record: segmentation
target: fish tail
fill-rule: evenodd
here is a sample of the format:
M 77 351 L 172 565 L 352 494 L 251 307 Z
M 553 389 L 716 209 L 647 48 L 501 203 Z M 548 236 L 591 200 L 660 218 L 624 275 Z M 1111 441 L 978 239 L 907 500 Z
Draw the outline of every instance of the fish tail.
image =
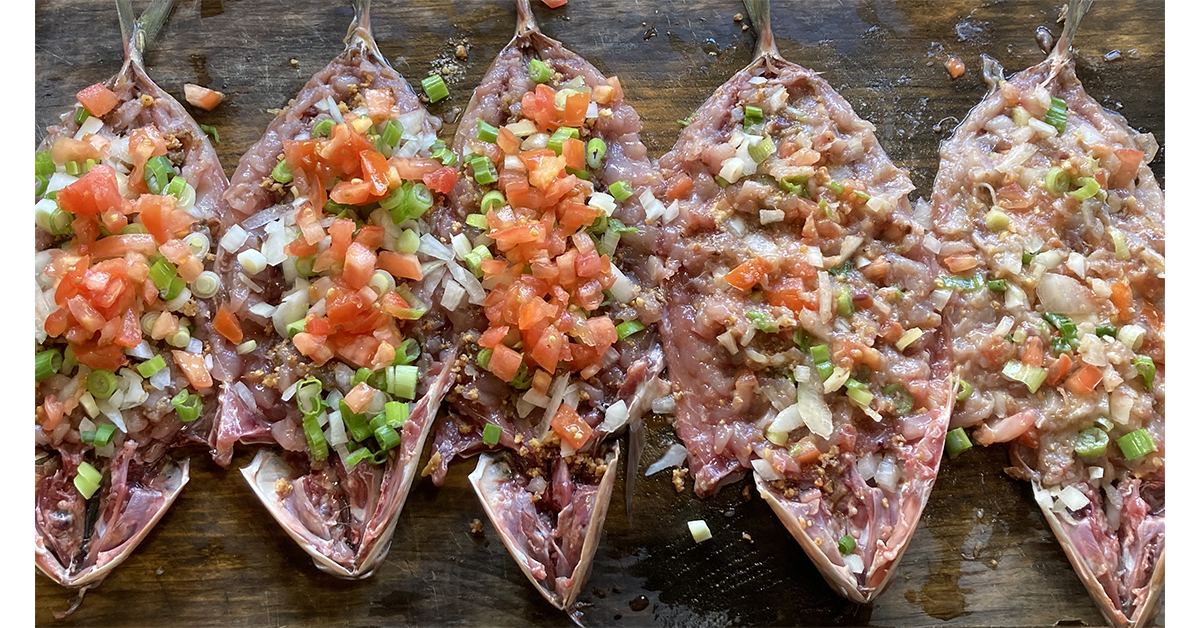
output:
M 1071 59 L 1070 48 L 1079 26 L 1084 16 L 1092 5 L 1092 0 L 1069 0 L 1065 18 L 1063 32 L 1049 57 L 1052 62 L 1052 71 L 1044 84 L 1049 82 Z
M 530 0 L 517 0 L 517 18 L 516 37 L 522 37 L 531 33 L 540 31 L 531 10 Z
M 767 56 L 779 56 L 770 24 L 770 11 L 769 0 L 744 0 L 744 4 L 747 10 L 751 22 L 758 33 L 755 49 L 755 58 Z
M 139 17 L 135 19 L 130 0 L 116 0 L 119 20 L 127 59 L 142 66 L 144 53 L 152 43 L 170 15 L 174 4 L 174 0 L 154 0 Z
M 353 4 L 355 16 L 346 37 L 346 43 L 349 44 L 355 36 L 357 36 L 367 41 L 373 41 L 373 36 L 371 32 L 370 19 L 370 0 L 354 0 Z

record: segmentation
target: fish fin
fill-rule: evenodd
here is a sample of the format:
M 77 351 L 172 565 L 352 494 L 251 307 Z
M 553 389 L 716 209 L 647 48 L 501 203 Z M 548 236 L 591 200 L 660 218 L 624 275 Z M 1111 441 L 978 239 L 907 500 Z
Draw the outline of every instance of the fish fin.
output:
M 743 0 L 751 21 L 758 33 L 754 57 L 758 58 L 767 56 L 780 57 L 779 52 L 777 48 L 771 28 L 769 0 Z
M 1079 26 L 1084 16 L 1092 5 L 1092 0 L 1070 0 L 1067 8 L 1063 31 L 1049 58 L 1052 64 L 1052 70 L 1042 84 L 1044 86 L 1050 82 L 1071 59 L 1070 48 Z
M 983 77 L 985 81 L 989 86 L 990 90 L 998 89 L 1005 82 L 1004 73 L 1004 69 L 1000 62 L 994 58 L 986 54 L 981 54 L 981 64 Z
M 517 20 L 516 37 L 521 37 L 540 31 L 532 12 L 530 0 L 517 0 Z
M 134 61 L 139 65 L 143 65 L 143 56 L 145 52 L 152 43 L 171 13 L 175 0 L 154 0 L 135 21 L 130 0 L 116 0 L 118 15 L 127 59 Z
M 640 457 L 644 447 L 646 439 L 644 421 L 644 417 L 638 417 L 627 424 L 628 440 L 627 470 L 625 481 L 625 490 L 626 512 L 629 524 L 633 528 L 633 501 L 635 484 L 638 474 Z

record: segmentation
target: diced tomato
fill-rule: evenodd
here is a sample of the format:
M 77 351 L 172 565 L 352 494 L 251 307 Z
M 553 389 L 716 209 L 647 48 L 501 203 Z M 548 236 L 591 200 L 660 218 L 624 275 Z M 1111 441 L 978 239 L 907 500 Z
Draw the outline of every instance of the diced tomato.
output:
M 391 116 L 394 99 L 390 90 L 384 89 L 367 89 L 362 92 L 367 104 L 368 114 L 373 122 L 377 124 L 387 121 Z
M 452 191 L 457 180 L 457 171 L 453 168 L 448 166 L 440 168 L 434 172 L 425 175 L 421 178 L 425 184 L 430 190 L 444 194 L 447 194 Z
M 313 203 L 303 203 L 296 213 L 296 221 L 306 242 L 311 245 L 316 245 L 323 240 L 326 234 L 320 223 L 321 219 L 321 210 L 315 209 Z
M 1067 375 L 1073 365 L 1073 361 L 1070 356 L 1065 353 L 1060 355 L 1058 359 L 1051 364 L 1048 370 L 1046 382 L 1048 385 L 1055 386 Z
M 535 373 L 532 379 L 532 389 L 546 395 L 552 382 L 552 376 L 542 369 L 538 369 Z
M 799 278 L 785 278 L 777 285 L 765 290 L 766 299 L 770 305 L 787 307 L 795 312 L 799 312 L 805 309 L 816 310 L 820 304 L 815 294 L 805 289 L 804 280 Z
M 606 316 L 597 316 L 588 319 L 587 324 L 591 331 L 593 339 L 597 346 L 610 346 L 618 341 L 618 337 L 615 326 L 610 317 Z
M 575 175 L 567 174 L 551 181 L 545 189 L 544 195 L 547 203 L 552 205 L 557 203 L 575 189 L 581 181 Z
M 796 443 L 790 451 L 795 452 L 791 455 L 795 461 L 800 464 L 806 464 L 816 461 L 819 457 L 821 452 L 815 445 L 811 436 L 806 436 Z
M 568 0 L 542 0 L 545 5 L 550 8 L 557 8 L 563 6 L 567 4 Z
M 502 342 L 509 330 L 509 326 L 491 327 L 481 335 L 478 344 L 483 347 L 488 348 L 493 348 Z
M 364 151 L 374 151 L 374 145 L 364 136 L 354 131 L 348 122 L 334 125 L 330 139 L 318 145 L 317 154 L 322 164 L 343 175 L 352 177 L 359 176 L 361 172 L 361 163 L 360 154 Z
M 127 180 L 127 185 L 131 190 L 142 193 L 149 192 L 144 176 L 144 169 L 145 165 L 151 157 L 165 155 L 167 153 L 165 140 L 155 125 L 150 125 L 133 130 L 129 137 L 128 151 L 133 160 L 134 166 Z
M 952 273 L 962 273 L 970 270 L 976 268 L 978 262 L 973 254 L 957 254 L 949 256 L 944 260 L 947 267 Z
M 395 360 L 395 347 L 389 342 L 380 341 L 375 353 L 369 365 L 371 369 L 377 371 L 392 365 Z
M 497 132 L 497 145 L 505 154 L 512 155 L 516 154 L 519 150 L 520 140 L 506 127 L 500 126 Z
M 302 354 L 312 359 L 317 366 L 323 365 L 334 357 L 334 351 L 327 345 L 325 337 L 315 336 L 306 332 L 299 332 L 292 340 L 298 351 Z
M 359 382 L 345 397 L 346 404 L 354 413 L 358 414 L 368 407 L 378 391 L 364 382 Z
M 388 176 L 389 166 L 387 160 L 381 153 L 372 150 L 360 152 L 360 157 L 363 180 L 369 184 L 371 196 L 381 197 L 387 194 L 389 189 Z
M 565 159 L 560 156 L 554 156 L 551 151 L 551 156 L 537 156 L 525 162 L 529 170 L 529 182 L 532 187 L 545 191 L 564 171 Z
M 79 295 L 70 298 L 66 303 L 71 315 L 77 323 L 89 332 L 93 333 L 101 328 L 106 322 L 87 299 Z
M 512 207 L 519 207 L 533 209 L 539 209 L 545 206 L 546 202 L 544 196 L 540 190 L 535 189 L 530 186 L 528 180 L 524 180 L 517 183 L 509 184 L 505 189 L 505 193 L 506 199 Z
M 94 216 L 103 212 L 115 210 L 122 214 L 129 214 L 132 208 L 128 200 L 120 195 L 114 169 L 107 165 L 101 164 L 95 166 L 81 178 L 59 190 L 57 197 L 57 203 L 63 210 L 79 216 Z
M 324 336 L 331 335 L 335 331 L 333 326 L 328 319 L 315 316 L 310 314 L 305 323 L 305 331 L 311 334 L 319 336 Z
M 185 99 L 190 104 L 205 111 L 211 111 L 223 101 L 224 94 L 218 91 L 198 85 L 190 83 L 185 83 L 184 88 Z
M 1120 148 L 1113 151 L 1115 156 L 1120 160 L 1120 166 L 1119 170 L 1111 174 L 1109 185 L 1109 189 L 1123 188 L 1132 183 L 1145 156 L 1142 151 L 1135 149 Z
M 316 171 L 318 162 L 316 152 L 319 140 L 315 139 L 300 140 L 283 139 L 282 144 L 286 167 L 293 172 L 303 170 Z
M 183 372 L 191 387 L 199 390 L 210 387 L 214 384 L 204 360 L 203 355 L 187 353 L 179 350 L 172 350 L 172 356 L 175 362 Z
M 44 328 L 47 334 L 51 337 L 58 337 L 67 331 L 69 323 L 69 310 L 61 307 L 48 315 L 44 323 Z
M 740 290 L 747 291 L 760 282 L 767 278 L 771 266 L 769 262 L 760 258 L 754 258 L 741 264 L 724 275 L 724 280 L 732 286 Z
M 668 199 L 675 200 L 684 198 L 689 194 L 693 187 L 693 180 L 685 174 L 681 173 L 676 175 L 669 180 L 666 195 Z
M 137 200 L 131 209 L 138 214 L 138 220 L 159 243 L 184 235 L 197 220 L 194 216 L 185 211 L 177 209 L 175 197 L 170 195 L 157 195 L 143 194 Z
M 429 158 L 415 157 L 394 157 L 388 162 L 396 168 L 399 178 L 414 181 L 423 180 L 423 177 L 442 168 L 442 164 L 435 160 Z
M 575 202 L 566 203 L 560 221 L 563 230 L 573 231 L 585 226 L 591 225 L 599 215 L 596 209 L 584 204 Z
M 337 203 L 349 205 L 360 205 L 369 203 L 379 198 L 373 195 L 374 185 L 360 178 L 354 178 L 337 182 L 333 189 L 329 192 L 330 199 Z
M 295 257 L 307 257 L 315 254 L 319 251 L 317 245 L 309 245 L 301 235 L 284 247 L 284 252 Z
M 118 95 L 100 82 L 87 87 L 77 93 L 77 99 L 92 116 L 101 117 L 113 110 L 119 102 Z
M 1086 395 L 1092 392 L 1102 379 L 1103 373 L 1100 369 L 1095 366 L 1089 364 L 1085 364 L 1068 378 L 1064 384 L 1064 388 L 1076 395 L 1081 396 Z
M 42 407 L 44 418 L 41 423 L 44 431 L 51 432 L 59 425 L 64 414 L 64 404 L 58 401 L 55 395 L 47 395 L 44 400 Z
M 548 372 L 555 372 L 564 347 L 568 343 L 565 335 L 554 326 L 550 326 L 545 329 L 535 345 L 532 349 L 530 357 L 540 366 Z
M 1110 299 L 1113 304 L 1118 310 L 1118 319 L 1124 321 L 1132 320 L 1133 308 L 1133 296 L 1128 282 L 1124 279 L 1111 284 L 1111 294 Z
M 235 345 L 241 344 L 243 337 L 243 332 L 239 322 L 227 305 L 223 303 L 219 307 L 214 319 L 213 323 L 215 330 Z
M 1021 359 L 1022 363 L 1031 366 L 1041 367 L 1043 363 L 1043 343 L 1041 337 L 1032 335 L 1027 338 L 1022 350 Z
M 411 317 L 410 313 L 411 307 L 400 295 L 395 292 L 389 292 L 384 295 L 382 300 L 381 307 L 383 312 L 396 318 L 402 320 L 409 320 Z
M 564 402 L 556 412 L 550 423 L 552 429 L 557 433 L 564 443 L 576 450 L 581 448 L 590 438 L 594 429 L 574 410 Z
M 578 170 L 582 170 L 586 167 L 585 154 L 585 145 L 582 140 L 574 138 L 568 138 L 562 141 L 562 155 L 566 161 L 566 166 Z
M 399 253 L 390 251 L 383 251 L 379 252 L 378 267 L 385 270 L 398 279 L 410 279 L 418 281 L 422 279 L 421 265 L 416 255 Z
M 94 369 L 101 369 L 115 371 L 126 363 L 126 358 L 124 354 L 124 349 L 121 345 L 111 344 L 102 347 L 92 343 L 75 344 L 72 348 L 78 361 Z
M 118 345 L 129 348 L 135 347 L 139 345 L 142 339 L 142 332 L 137 313 L 134 309 L 126 309 L 124 315 L 121 320 L 121 326 L 113 342 Z
M 343 275 L 344 280 L 353 288 L 357 289 L 366 286 L 375 270 L 376 255 L 361 244 L 354 242 L 350 246 L 346 254 Z
M 382 226 L 376 225 L 365 225 L 359 229 L 358 233 L 354 237 L 354 241 L 373 251 L 382 247 L 386 236 L 386 231 Z
M 51 157 L 55 164 L 62 165 L 72 161 L 85 162 L 89 159 L 100 160 L 100 151 L 92 144 L 66 135 L 57 139 L 51 149 Z
M 153 236 L 146 234 L 120 234 L 106 237 L 88 246 L 87 252 L 96 260 L 114 257 L 122 257 L 133 252 L 149 257 L 156 253 L 158 248 Z
M 493 348 L 493 352 L 488 363 L 488 370 L 502 380 L 506 382 L 511 382 L 519 370 L 522 360 L 521 354 L 502 344 L 498 344 Z
M 179 329 L 178 318 L 169 312 L 162 312 L 157 318 L 151 329 L 150 335 L 153 340 L 160 340 L 176 333 Z
M 554 89 L 544 84 L 538 84 L 533 91 L 527 92 L 523 95 L 521 110 L 523 115 L 537 123 L 541 131 L 549 131 L 557 115 L 554 105 L 556 93 Z

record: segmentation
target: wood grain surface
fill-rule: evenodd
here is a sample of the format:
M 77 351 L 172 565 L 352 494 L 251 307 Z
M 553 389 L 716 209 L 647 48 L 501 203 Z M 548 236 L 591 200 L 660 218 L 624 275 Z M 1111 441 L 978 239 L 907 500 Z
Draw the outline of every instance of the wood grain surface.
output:
M 638 479 L 632 515 L 615 493 L 590 582 L 580 598 L 586 625 L 1103 626 L 1103 622 L 1045 523 L 1026 485 L 1005 477 L 1006 452 L 977 448 L 942 465 L 941 475 L 892 587 L 871 606 L 858 606 L 835 596 L 766 504 L 740 483 L 705 501 L 674 490 L 667 474 Z M 72 594 L 37 576 L 36 623 L 55 626 L 568 625 L 570 620 L 541 599 L 505 551 L 465 480 L 474 462 L 457 463 L 441 489 L 418 477 L 400 521 L 387 560 L 368 581 L 346 582 L 322 574 L 255 500 L 236 471 L 220 469 L 199 450 L 192 452 L 192 483 L 132 556 L 65 620 L 53 618 L 70 604 Z M 1057 36 L 1059 4 L 1050 1 L 776 0 L 773 9 L 778 46 L 785 57 L 823 74 L 878 130 L 879 139 L 897 164 L 911 170 L 918 195 L 928 197 L 937 166 L 937 144 L 984 94 L 979 55 L 987 52 L 1014 72 L 1041 60 L 1033 29 L 1046 24 Z M 353 12 L 347 4 L 314 0 L 181 0 L 147 59 L 150 76 L 181 101 L 183 82 L 194 82 L 226 92 L 227 101 L 214 112 L 195 115 L 221 132 L 217 149 L 227 173 L 289 98 L 339 51 Z M 644 123 L 643 139 L 655 157 L 669 149 L 684 118 L 727 78 L 750 61 L 754 35 L 734 18 L 745 9 L 731 0 L 573 0 L 563 9 L 534 8 L 543 30 L 620 80 Z M 1164 7 L 1162 2 L 1097 2 L 1076 39 L 1080 79 L 1094 97 L 1164 143 Z M 448 81 L 452 97 L 430 110 L 450 118 L 513 32 L 516 12 L 507 1 L 375 0 L 371 22 L 381 49 L 413 84 L 464 37 L 470 50 L 461 74 Z M 36 136 L 73 105 L 75 91 L 115 74 L 121 64 L 121 43 L 114 5 L 93 0 L 36 0 Z M 643 469 L 675 440 L 666 418 L 652 418 Z M 695 545 L 685 522 L 707 519 L 714 540 Z M 942 67 L 948 53 L 962 58 L 969 72 L 953 82 Z M 473 519 L 486 521 L 481 535 L 469 531 Z M 1151 166 L 1162 181 L 1163 151 Z M 1115 48 L 1125 53 L 1119 61 L 1103 60 Z M 242 467 L 251 457 L 244 450 L 233 462 Z

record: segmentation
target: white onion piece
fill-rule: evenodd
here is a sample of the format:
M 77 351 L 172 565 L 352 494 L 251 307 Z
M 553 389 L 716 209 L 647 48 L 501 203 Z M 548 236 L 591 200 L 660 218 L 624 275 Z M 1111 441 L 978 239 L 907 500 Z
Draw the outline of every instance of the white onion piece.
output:
M 688 528 L 695 542 L 698 543 L 711 539 L 712 537 L 711 531 L 704 520 L 688 521 Z
M 132 348 L 126 348 L 125 353 L 130 356 L 138 359 L 147 360 L 153 358 L 154 354 L 149 344 L 146 340 L 142 340 L 138 345 Z
M 345 426 L 339 411 L 331 411 L 323 414 L 328 417 L 329 425 L 328 433 L 327 437 L 329 445 L 335 446 L 344 444 L 348 442 Z
M 447 278 L 443 283 L 443 293 L 441 303 L 448 311 L 457 311 L 466 295 L 466 290 L 457 282 Z
M 529 415 L 536 406 L 535 406 L 521 397 L 516 400 L 515 406 L 519 416 L 524 419 Z
M 248 237 L 248 233 L 239 225 L 233 225 L 227 229 L 220 241 L 220 246 L 227 251 L 233 253 L 238 251 L 245 243 Z
M 949 301 L 952 295 L 952 291 L 947 289 L 936 289 L 930 295 L 930 303 L 933 305 L 934 309 L 940 312 Z M 1009 284 L 1010 288 L 1013 284 Z
M 843 561 L 846 567 L 852 572 L 856 574 L 861 574 L 864 570 L 864 563 L 862 558 L 856 554 L 851 554 L 843 557 Z
M 454 259 L 454 251 L 450 248 L 438 241 L 435 237 L 428 233 L 421 236 L 418 251 L 436 259 L 442 260 L 448 262 Z
M 540 475 L 530 480 L 525 489 L 532 494 L 543 493 L 546 489 L 548 484 L 544 477 Z
M 547 406 L 538 430 L 539 438 L 543 437 L 548 431 L 551 420 L 561 405 L 569 380 L 568 376 L 565 374 L 557 377 L 552 383 L 549 389 L 550 402 Z
M 284 296 L 272 317 L 273 324 L 280 337 L 288 339 L 287 325 L 300 320 L 304 318 L 308 310 L 308 282 L 304 280 L 297 280 L 293 292 Z
M 50 178 L 47 186 L 46 193 L 57 191 L 73 183 L 78 179 L 76 177 L 60 172 L 55 172 Z
M 522 397 L 525 401 L 533 406 L 541 408 L 546 408 L 550 402 L 550 397 L 531 388 Z
M 189 341 L 185 349 L 186 353 L 199 354 L 203 351 L 203 344 L 198 338 L 192 337 Z
M 657 414 L 673 414 L 676 407 L 675 399 L 673 395 L 668 395 L 654 400 L 653 399 L 651 407 L 652 411 Z
M 1077 280 L 1067 276 L 1047 272 L 1042 277 L 1037 286 L 1036 292 L 1039 300 L 1046 311 L 1064 315 L 1083 315 L 1092 313 L 1095 309 L 1091 299 L 1091 292 L 1081 283 Z
M 598 429 L 610 434 L 615 432 L 626 424 L 629 418 L 629 410 L 628 406 L 624 400 L 619 400 L 606 408 L 605 417 Z
M 767 433 L 767 437 L 770 442 L 781 446 L 785 445 L 789 434 L 803 423 L 803 417 L 801 416 L 800 409 L 797 404 L 793 404 L 780 411 L 768 428 Z
M 877 468 L 875 478 L 876 484 L 881 488 L 890 492 L 895 492 L 900 480 L 900 472 L 895 462 L 889 455 L 882 459 Z
M 815 434 L 823 438 L 828 438 L 833 432 L 832 420 L 832 414 L 825 401 L 822 393 L 814 387 L 822 385 L 815 381 L 805 385 L 797 385 L 797 402 L 794 406 L 797 410 L 805 425 Z
M 1091 503 L 1087 497 L 1079 490 L 1071 486 L 1067 486 L 1062 488 L 1058 495 L 1058 499 L 1069 509 L 1073 512 L 1077 511 Z
M 650 465 L 645 471 L 644 476 L 650 476 L 663 470 L 669 468 L 682 466 L 686 461 L 688 453 L 686 448 L 679 443 L 675 443 L 664 453 L 662 457 Z
M 259 302 L 250 306 L 249 310 L 251 313 L 264 318 L 269 318 L 273 316 L 277 309 L 277 307 L 266 302 Z
M 162 390 L 168 386 L 171 382 L 171 368 L 163 368 L 150 377 L 148 381 L 153 388 L 157 390 Z
M 751 464 L 757 475 L 763 480 L 769 482 L 784 478 L 767 460 L 761 459 L 752 459 Z
M 615 299 L 621 303 L 628 303 L 634 298 L 634 283 L 614 264 L 611 269 L 615 279 L 610 291 Z
M 104 126 L 103 122 L 98 118 L 90 116 L 81 124 L 74 137 L 75 140 L 82 140 L 86 135 L 98 133 Z
M 858 458 L 856 465 L 859 473 L 864 481 L 869 481 L 875 477 L 879 462 L 879 456 L 873 452 L 867 452 Z

